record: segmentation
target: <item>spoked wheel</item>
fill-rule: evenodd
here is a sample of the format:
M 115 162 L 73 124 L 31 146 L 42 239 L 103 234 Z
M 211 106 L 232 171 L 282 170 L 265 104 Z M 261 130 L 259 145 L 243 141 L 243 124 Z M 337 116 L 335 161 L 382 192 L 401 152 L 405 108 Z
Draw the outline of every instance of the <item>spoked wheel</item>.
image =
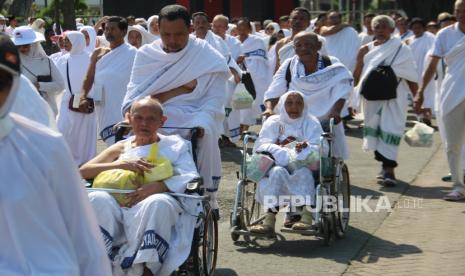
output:
M 201 240 L 200 247 L 202 259 L 202 266 L 203 270 L 201 275 L 209 276 L 213 274 L 216 267 L 217 258 L 218 252 L 218 224 L 211 209 L 207 209 L 205 219 L 203 226 L 203 232 L 201 236 Z
M 341 168 L 340 174 L 336 181 L 335 186 L 335 194 L 337 197 L 338 204 L 338 208 L 335 214 L 334 228 L 335 236 L 339 239 L 345 238 L 344 237 L 349 224 L 350 212 L 350 195 L 351 197 L 350 184 L 349 173 L 347 165 L 343 164 Z

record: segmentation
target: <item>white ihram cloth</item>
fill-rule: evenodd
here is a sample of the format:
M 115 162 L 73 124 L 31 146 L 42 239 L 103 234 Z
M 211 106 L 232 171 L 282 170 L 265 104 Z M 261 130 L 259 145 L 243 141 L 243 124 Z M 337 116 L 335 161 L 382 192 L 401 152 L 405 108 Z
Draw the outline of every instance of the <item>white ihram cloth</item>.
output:
M 44 75 L 51 75 L 52 82 L 39 82 L 39 90 L 43 98 L 50 106 L 55 115 L 57 114 L 56 96 L 64 90 L 64 82 L 60 74 L 53 61 L 48 57 L 46 55 L 39 43 L 33 43 L 30 51 L 26 56 L 20 53 L 21 67 L 21 73 L 29 79 L 33 83 L 37 82 L 37 76 Z
M 133 63 L 137 50 L 133 47 L 125 43 L 112 50 L 104 56 L 97 62 L 96 67 L 94 81 L 92 89 L 88 96 L 95 99 L 95 110 L 97 117 L 97 127 L 99 135 L 107 145 L 114 144 L 115 138 L 112 129 L 114 125 L 123 119 L 121 112 L 121 106 L 127 90 L 127 86 L 129 82 Z
M 241 110 L 241 124 L 248 125 L 256 125 L 256 120 L 262 112 L 263 96 L 271 81 L 269 73 L 269 64 L 267 58 L 267 48 L 262 38 L 253 35 L 249 35 L 246 40 L 243 41 L 242 48 L 245 58 L 244 63 L 251 75 L 254 85 L 256 93 L 256 98 L 251 109 L 245 109 Z
M 155 95 L 181 86 L 193 80 L 197 80 L 197 86 L 192 92 L 172 98 L 164 103 L 164 112 L 168 119 L 164 125 L 168 127 L 202 127 L 205 131 L 205 135 L 198 140 L 197 159 L 198 167 L 208 192 L 213 193 L 217 191 L 221 175 L 221 159 L 218 144 L 219 130 L 217 124 L 218 120 L 222 120 L 224 116 L 225 86 L 229 72 L 227 65 L 223 57 L 205 41 L 190 36 L 187 46 L 179 52 L 173 53 L 166 53 L 162 48 L 162 41 L 158 40 L 149 45 L 144 45 L 137 53 L 128 89 L 122 109 L 127 110 L 133 101 L 149 95 Z M 165 130 L 169 132 L 180 132 L 177 130 Z
M 406 80 L 417 82 L 419 78 L 414 59 L 410 48 L 401 42 L 399 38 L 391 38 L 386 42 L 378 46 L 374 46 L 373 42 L 369 44 L 370 51 L 364 57 L 364 65 L 359 84 L 355 90 L 359 92 L 362 83 L 370 71 L 382 63 L 390 64 L 401 44 L 402 45 L 391 67 L 394 71 L 397 77 L 402 79 L 397 88 L 397 98 L 389 100 L 368 101 L 362 97 L 363 111 L 365 122 L 363 144 L 363 149 L 366 151 L 370 150 L 377 151 L 388 159 L 396 161 L 397 157 L 398 147 L 404 132 L 405 127 L 408 103 L 408 97 L 409 89 Z
M 41 125 L 16 114 L 9 114 L 17 93 L 23 93 L 18 88 L 19 77 L 15 76 L 12 88 L 5 103 L 0 108 L 0 176 L 3 180 L 0 184 L 0 235 L 2 239 L 2 249 L 0 253 L 0 275 L 111 275 L 111 270 L 102 240 L 100 236 L 96 219 L 81 183 L 79 174 L 68 149 L 61 135 Z
M 263 178 L 259 181 L 256 196 L 257 201 L 262 204 L 266 204 L 265 196 L 273 196 L 275 200 L 280 196 L 301 196 L 304 198 L 309 196 L 310 201 L 304 205 L 314 205 L 315 189 L 313 175 L 309 168 L 301 168 L 291 173 L 287 168 L 289 160 L 289 154 L 288 150 L 278 144 L 290 136 L 294 137 L 300 142 L 304 141 L 309 143 L 308 150 L 308 154 L 319 151 L 319 140 L 323 131 L 318 119 L 308 113 L 306 105 L 301 117 L 297 119 L 291 119 L 285 110 L 284 104 L 289 94 L 296 91 L 291 91 L 284 94 L 280 99 L 278 105 L 279 114 L 269 117 L 264 123 L 254 147 L 254 152 L 268 152 L 272 154 L 276 161 L 275 165 L 268 173 L 267 177 Z M 277 206 L 267 206 L 267 208 L 272 208 Z M 302 93 L 298 92 L 304 98 Z
M 154 275 L 169 275 L 186 260 L 189 254 L 198 215 L 202 208 L 200 202 L 195 199 L 175 198 L 167 194 L 153 194 L 130 208 L 120 207 L 114 198 L 106 192 L 91 192 L 89 195 L 90 201 L 94 208 L 107 248 L 107 252 L 113 261 L 114 275 L 142 275 L 144 262 Z M 170 191 L 178 193 L 184 193 L 188 182 L 198 176 L 195 165 L 189 150 L 189 143 L 177 135 L 167 136 L 158 134 L 160 138 L 158 155 L 166 158 L 171 161 L 174 171 L 174 176 L 164 181 Z M 151 145 L 131 148 L 131 142 L 135 137 L 131 137 L 121 142 L 125 144 L 125 150 L 118 160 L 124 160 L 138 158 L 147 158 Z
M 370 35 L 365 32 L 361 32 L 363 33 L 359 33 L 359 35 L 358 35 L 362 46 L 369 43 L 373 41 L 374 37 L 374 35 Z
M 412 52 L 417 68 L 420 80 L 427 68 L 425 68 L 425 61 L 427 62 L 429 57 L 428 53 L 434 45 L 435 36 L 429 32 L 425 32 L 421 37 L 417 38 L 413 36 L 406 40 L 407 45 L 411 48 Z M 434 83 L 430 82 L 426 88 L 424 92 L 424 98 L 423 107 L 432 109 L 434 106 L 434 100 L 435 94 L 434 87 Z
M 10 112 L 18 114 L 38 123 L 42 124 L 50 128 L 50 129 L 57 130 L 57 127 L 54 113 L 53 112 L 50 107 L 40 95 L 34 85 L 22 74 L 19 81 L 19 91 L 22 91 L 16 95 L 15 101 Z
M 233 79 L 229 78 L 227 86 L 228 86 L 227 90 L 228 94 L 225 101 L 225 107 L 230 110 L 228 115 L 226 113 L 226 119 L 224 125 L 224 131 L 225 135 L 229 137 L 233 142 L 237 142 L 240 137 L 240 110 L 236 110 L 232 109 L 232 99 L 233 93 L 237 85 L 236 84 Z M 237 60 L 239 56 L 243 54 L 241 42 L 236 38 L 227 34 L 225 36 L 225 41 L 231 54 L 232 59 Z M 234 69 L 240 74 L 242 69 L 238 69 Z
M 209 30 L 205 36 L 205 40 L 216 50 L 223 56 L 229 68 L 233 68 L 236 72 L 240 73 L 241 71 L 234 58 L 232 58 L 229 48 L 225 41 L 219 36 L 215 34 Z M 231 115 L 231 111 L 226 112 L 226 117 L 218 121 L 218 127 L 220 134 L 225 135 L 236 141 L 239 137 L 239 125 L 238 114 L 233 114 L 233 119 L 232 130 L 229 126 L 229 119 Z M 224 92 L 226 96 L 224 103 L 225 108 L 231 108 L 232 95 L 236 86 L 236 84 L 231 74 L 229 75 L 231 76 L 228 80 Z
M 328 119 L 328 114 L 334 104 L 340 99 L 347 99 L 353 89 L 353 77 L 349 70 L 335 58 L 331 57 L 332 65 L 306 76 L 304 67 L 297 55 L 292 58 L 284 61 L 274 76 L 273 81 L 269 88 L 265 94 L 264 101 L 280 97 L 287 91 L 298 91 L 304 94 L 308 111 L 320 120 L 324 120 Z M 339 123 L 335 129 L 335 140 L 334 149 L 335 155 L 346 160 L 350 157 L 346 142 L 343 125 Z M 286 78 L 286 71 L 290 63 L 291 74 L 291 81 L 288 89 Z
M 353 71 L 355 66 L 356 61 L 356 57 L 361 44 L 360 40 L 356 31 L 351 27 L 347 27 L 342 29 L 342 30 L 335 34 L 331 35 L 325 37 L 326 41 L 325 45 L 329 55 L 338 58 L 340 62 L 344 64 L 350 71 Z
M 72 94 L 76 97 L 80 98 L 80 93 L 82 86 L 90 61 L 90 56 L 85 50 L 85 39 L 82 33 L 75 31 L 68 31 L 66 36 L 72 44 L 72 48 L 70 52 L 59 60 L 57 66 L 63 78 L 66 82 L 65 89 L 61 102 L 61 105 L 57 120 L 58 129 L 63 135 L 70 149 L 77 166 L 83 164 L 91 159 L 96 155 L 97 131 L 96 117 L 95 112 L 88 114 L 71 111 L 68 106 Z M 68 83 L 68 75 L 71 88 L 71 92 Z

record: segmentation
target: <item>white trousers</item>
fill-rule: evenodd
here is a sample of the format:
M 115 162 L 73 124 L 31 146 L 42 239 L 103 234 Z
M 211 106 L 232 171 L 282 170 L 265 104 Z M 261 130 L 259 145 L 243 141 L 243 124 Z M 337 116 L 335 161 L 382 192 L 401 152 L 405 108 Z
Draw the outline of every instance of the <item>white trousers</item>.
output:
M 446 141 L 446 151 L 451 174 L 454 185 L 454 189 L 459 191 L 465 193 L 464 175 L 463 168 L 463 147 L 465 139 L 465 101 L 460 102 L 453 110 L 446 114 L 442 114 L 442 119 Z

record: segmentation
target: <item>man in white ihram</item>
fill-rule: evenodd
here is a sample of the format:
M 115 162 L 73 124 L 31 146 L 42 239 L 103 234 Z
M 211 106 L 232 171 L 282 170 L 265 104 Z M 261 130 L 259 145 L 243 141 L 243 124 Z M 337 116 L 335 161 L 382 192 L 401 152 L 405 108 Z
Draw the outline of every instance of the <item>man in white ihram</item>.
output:
M 161 10 L 159 16 L 159 26 L 161 38 L 150 45 L 145 45 L 138 50 L 135 60 L 128 89 L 122 108 L 124 113 L 134 100 L 150 95 L 160 101 L 164 106 L 167 118 L 166 127 L 183 127 L 188 128 L 197 127 L 201 128 L 197 152 L 197 164 L 213 209 L 219 216 L 219 207 L 216 200 L 216 196 L 221 175 L 221 158 L 218 143 L 219 132 L 218 121 L 224 119 L 225 86 L 228 78 L 229 70 L 224 57 L 205 41 L 189 36 L 190 16 L 184 7 L 177 5 L 168 5 Z M 178 130 L 164 129 L 163 132 L 173 132 Z

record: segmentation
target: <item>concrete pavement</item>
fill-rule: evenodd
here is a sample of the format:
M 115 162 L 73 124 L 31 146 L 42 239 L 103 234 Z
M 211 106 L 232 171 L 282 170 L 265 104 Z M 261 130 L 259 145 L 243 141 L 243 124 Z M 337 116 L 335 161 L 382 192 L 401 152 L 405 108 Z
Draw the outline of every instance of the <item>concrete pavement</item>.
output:
M 380 168 L 379 163 L 373 160 L 372 153 L 364 153 L 361 149 L 361 130 L 355 128 L 347 134 L 352 158 L 348 162 L 351 178 L 352 194 L 366 200 L 371 208 L 375 208 L 379 198 L 387 200 L 393 211 L 368 212 L 364 211 L 351 213 L 350 228 L 344 240 L 336 240 L 328 247 L 324 246 L 322 241 L 314 237 L 304 237 L 299 235 L 283 234 L 284 241 L 262 243 L 258 246 L 252 246 L 243 242 L 233 243 L 229 235 L 229 218 L 236 179 L 235 172 L 238 168 L 240 154 L 234 150 L 223 151 L 224 176 L 220 189 L 220 201 L 223 216 L 220 226 L 219 257 L 216 275 L 280 275 L 292 273 L 294 275 L 341 275 L 345 273 L 349 275 L 369 275 L 384 274 L 390 271 L 397 272 L 407 271 L 416 275 L 429 275 L 427 267 L 436 268 L 439 272 L 440 266 L 428 261 L 430 257 L 440 264 L 440 255 L 447 252 L 443 259 L 450 255 L 454 257 L 448 262 L 452 273 L 455 268 L 451 264 L 465 258 L 465 243 L 453 242 L 452 237 L 465 240 L 465 204 L 444 202 L 441 198 L 452 184 L 441 182 L 440 178 L 448 171 L 443 151 L 440 147 L 439 136 L 435 133 L 435 142 L 432 148 L 412 148 L 402 142 L 399 153 L 399 167 L 396 171 L 398 179 L 402 180 L 398 186 L 391 188 L 383 187 L 376 183 L 375 176 Z M 462 265 L 453 275 L 465 274 L 465 270 Z M 422 208 L 406 208 L 414 204 L 421 204 Z M 281 226 L 278 220 L 277 229 Z M 426 241 L 427 245 L 419 244 Z M 420 259 L 422 263 L 415 264 Z

